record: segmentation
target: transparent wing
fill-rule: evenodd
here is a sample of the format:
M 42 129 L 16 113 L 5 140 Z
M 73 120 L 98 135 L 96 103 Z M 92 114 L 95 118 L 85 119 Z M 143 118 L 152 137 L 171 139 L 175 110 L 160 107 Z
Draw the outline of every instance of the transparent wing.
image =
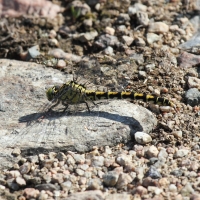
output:
M 113 91 L 113 90 L 117 91 L 121 91 L 129 85 L 130 81 L 130 80 L 135 72 L 131 62 L 122 59 L 118 60 L 109 60 L 105 57 L 101 56 L 103 57 L 99 57 L 99 59 L 95 58 L 91 58 L 87 57 L 82 59 L 78 64 L 75 70 L 75 80 L 78 80 L 78 83 L 83 83 L 80 81 L 85 80 L 89 83 L 86 87 L 88 89 L 92 89 L 91 85 L 89 84 L 93 85 L 93 88 L 97 90 L 104 91 Z

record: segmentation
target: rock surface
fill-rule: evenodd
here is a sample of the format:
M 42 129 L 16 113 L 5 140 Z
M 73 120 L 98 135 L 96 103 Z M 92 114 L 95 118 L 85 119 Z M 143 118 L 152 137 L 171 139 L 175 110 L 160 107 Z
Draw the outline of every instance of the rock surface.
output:
M 140 131 L 150 132 L 157 123 L 152 113 L 144 108 L 125 101 L 109 101 L 99 102 L 98 106 L 94 107 L 90 113 L 85 109 L 82 111 L 77 111 L 72 114 L 57 112 L 50 115 L 45 114 L 44 106 L 47 102 L 44 88 L 48 88 L 50 85 L 61 84 L 71 79 L 60 74 L 57 70 L 32 63 L 28 63 L 8 60 L 1 60 L 0 78 L 3 85 L 0 89 L 4 95 L 1 101 L 4 112 L 0 117 L 2 130 L 0 139 L 1 147 L 1 165 L 7 166 L 16 161 L 10 154 L 14 148 L 19 148 L 23 155 L 35 154 L 53 151 L 57 152 L 62 151 L 73 151 L 84 152 L 92 150 L 93 146 L 113 146 L 119 143 L 129 141 L 133 137 L 135 132 Z M 43 119 L 36 120 L 43 115 Z M 26 126 L 27 122 L 31 124 Z M 7 123 L 3 123 L 6 119 Z

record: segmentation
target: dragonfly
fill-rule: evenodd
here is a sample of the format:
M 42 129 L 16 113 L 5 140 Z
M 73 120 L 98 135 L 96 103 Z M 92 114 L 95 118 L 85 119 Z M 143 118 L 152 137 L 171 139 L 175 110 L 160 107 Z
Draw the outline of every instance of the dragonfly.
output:
M 65 107 L 63 111 L 64 113 L 67 109 L 69 104 L 76 104 L 85 103 L 87 107 L 88 111 L 91 111 L 87 102 L 91 102 L 95 105 L 94 101 L 106 99 L 117 99 L 134 100 L 138 100 L 151 103 L 165 106 L 169 106 L 175 108 L 175 104 L 173 103 L 169 100 L 165 98 L 155 96 L 143 93 L 138 93 L 133 91 L 129 92 L 124 91 L 122 92 L 114 91 L 110 91 L 106 92 L 102 91 L 87 90 L 85 86 L 79 84 L 74 81 L 69 81 L 60 86 L 56 85 L 48 89 L 47 88 L 46 95 L 48 100 L 56 103 L 50 108 L 56 107 L 56 106 L 61 103 Z
M 82 79 L 89 80 L 93 83 L 93 85 L 97 84 L 101 86 L 105 90 L 107 90 L 99 84 L 102 84 L 101 77 L 105 81 L 106 77 L 103 77 L 101 67 L 99 63 L 94 62 L 93 65 L 90 65 L 86 62 L 80 62 L 75 74 L 74 75 L 74 79 L 60 85 L 55 85 L 51 87 L 46 90 L 46 96 L 48 101 L 52 102 L 51 108 L 56 108 L 60 103 L 64 106 L 63 113 L 68 109 L 69 105 L 85 104 L 89 112 L 90 108 L 89 104 L 91 103 L 95 106 L 95 102 L 101 100 L 106 100 L 104 99 L 110 100 L 114 99 L 123 100 L 137 100 L 141 101 L 155 104 L 163 106 L 170 106 L 176 110 L 176 107 L 174 103 L 168 99 L 163 97 L 158 97 L 154 95 L 133 91 L 135 90 L 123 91 L 117 91 L 114 87 L 114 90 L 110 91 L 103 91 L 96 86 L 92 88 L 87 88 L 87 82 L 83 83 L 79 83 L 78 79 Z M 112 79 L 109 75 L 106 79 Z

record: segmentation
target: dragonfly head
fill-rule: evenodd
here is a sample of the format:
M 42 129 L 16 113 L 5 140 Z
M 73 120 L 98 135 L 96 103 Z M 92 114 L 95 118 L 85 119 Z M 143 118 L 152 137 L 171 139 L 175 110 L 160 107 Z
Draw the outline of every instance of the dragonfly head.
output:
M 51 101 L 53 100 L 57 93 L 60 87 L 58 86 L 54 86 L 46 90 L 46 95 L 48 100 Z

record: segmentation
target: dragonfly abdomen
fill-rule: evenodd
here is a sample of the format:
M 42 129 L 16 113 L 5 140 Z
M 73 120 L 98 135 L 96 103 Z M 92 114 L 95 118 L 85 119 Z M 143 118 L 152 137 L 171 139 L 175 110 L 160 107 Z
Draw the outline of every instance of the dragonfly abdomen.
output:
M 149 95 L 144 93 L 128 92 L 111 92 L 93 91 L 87 91 L 86 89 L 85 93 L 87 97 L 94 101 L 96 100 L 109 99 L 118 99 L 135 100 L 139 100 L 145 102 L 149 102 L 155 104 L 166 106 L 170 106 L 174 107 L 174 105 L 172 102 L 165 98 L 153 96 L 154 95 Z

